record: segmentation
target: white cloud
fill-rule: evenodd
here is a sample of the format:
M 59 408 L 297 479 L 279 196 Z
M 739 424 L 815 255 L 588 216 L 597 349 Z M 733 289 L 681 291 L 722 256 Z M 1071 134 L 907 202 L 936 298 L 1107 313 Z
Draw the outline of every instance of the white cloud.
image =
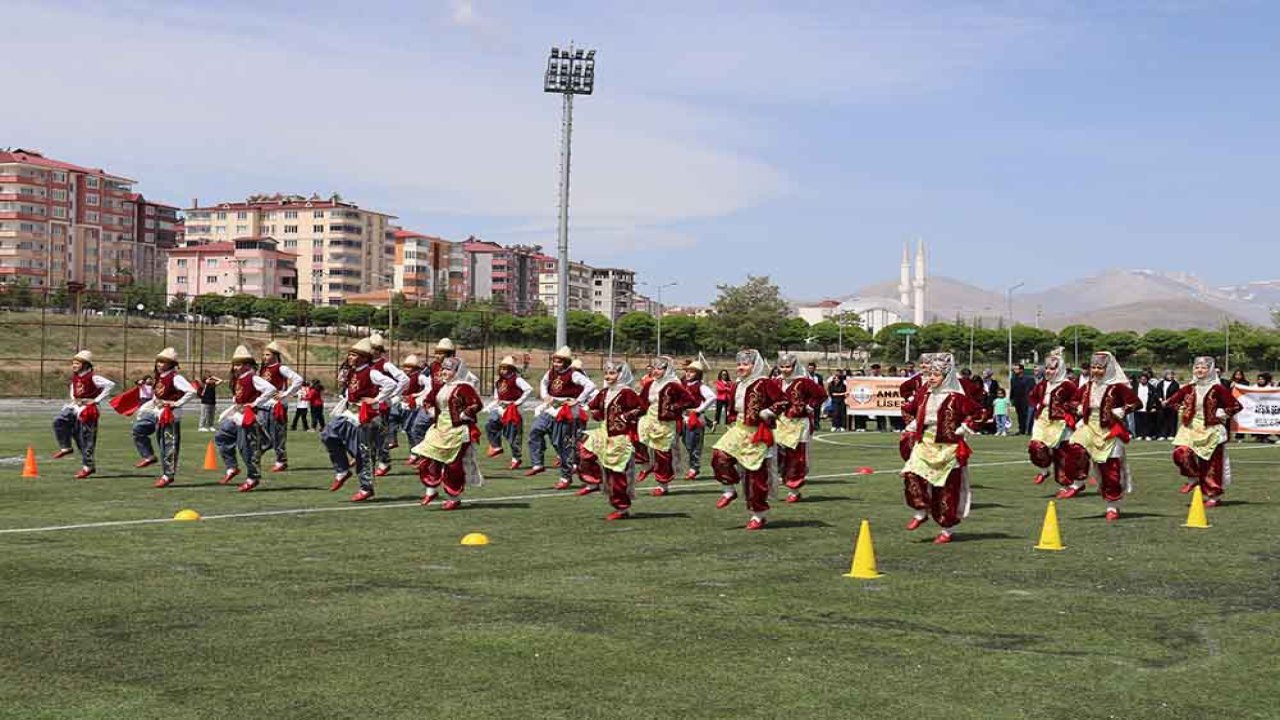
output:
M 481 22 L 481 18 L 475 8 L 473 0 L 454 0 L 451 18 L 454 24 L 465 27 L 473 26 Z

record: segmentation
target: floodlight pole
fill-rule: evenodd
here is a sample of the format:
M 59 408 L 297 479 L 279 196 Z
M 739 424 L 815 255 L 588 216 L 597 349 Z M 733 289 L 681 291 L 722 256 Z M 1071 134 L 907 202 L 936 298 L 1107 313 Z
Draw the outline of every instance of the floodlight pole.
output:
M 558 275 L 556 325 L 556 348 L 567 346 L 567 319 L 569 264 L 568 220 L 569 206 L 573 92 L 564 92 L 563 97 L 561 144 L 558 234 Z

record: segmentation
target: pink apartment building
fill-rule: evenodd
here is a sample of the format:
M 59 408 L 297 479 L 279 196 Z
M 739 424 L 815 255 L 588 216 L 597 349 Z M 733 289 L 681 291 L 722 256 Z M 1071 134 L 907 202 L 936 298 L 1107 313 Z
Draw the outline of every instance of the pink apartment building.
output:
M 167 265 L 167 292 L 171 295 L 182 294 L 191 298 L 204 294 L 232 295 L 245 294 L 268 298 L 297 299 L 297 255 L 277 250 L 277 242 L 271 237 L 244 237 L 233 240 L 178 248 L 169 251 Z

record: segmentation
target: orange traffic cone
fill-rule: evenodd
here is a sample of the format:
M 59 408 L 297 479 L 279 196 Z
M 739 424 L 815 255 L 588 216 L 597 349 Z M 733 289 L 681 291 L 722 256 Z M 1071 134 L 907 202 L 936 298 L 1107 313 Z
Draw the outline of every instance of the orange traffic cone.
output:
M 29 445 L 27 451 L 23 466 L 22 475 L 23 478 L 35 478 L 39 477 L 36 457 L 34 447 Z
M 211 439 L 207 446 L 203 466 L 203 470 L 210 471 L 216 471 L 220 469 L 219 466 L 215 444 Z

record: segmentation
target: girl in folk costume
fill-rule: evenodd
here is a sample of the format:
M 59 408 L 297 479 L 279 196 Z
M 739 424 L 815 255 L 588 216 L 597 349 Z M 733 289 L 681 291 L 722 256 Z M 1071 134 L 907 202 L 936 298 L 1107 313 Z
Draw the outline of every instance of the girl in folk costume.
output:
M 374 369 L 393 380 L 396 384 L 395 390 L 390 398 L 380 404 L 379 409 L 383 421 L 375 428 L 376 435 L 374 442 L 377 457 L 374 475 L 379 477 L 387 475 L 390 471 L 391 460 L 390 455 L 394 439 L 389 430 L 391 404 L 402 396 L 409 384 L 409 376 L 388 359 L 385 338 L 379 333 L 374 332 L 369 339 L 374 353 L 372 363 Z
M 748 509 L 753 513 L 746 526 L 746 530 L 760 530 L 766 525 L 766 514 L 770 508 L 768 500 L 775 490 L 778 480 L 776 451 L 771 427 L 777 418 L 789 405 L 778 383 L 769 378 L 767 364 L 757 350 L 742 350 L 736 356 L 737 383 L 734 399 L 735 420 L 713 448 L 711 463 L 717 481 L 726 487 L 715 507 L 724 509 L 737 498 L 736 486 L 742 481 Z
M 1242 410 L 1242 406 L 1233 393 L 1221 384 L 1213 357 L 1196 357 L 1192 366 L 1194 382 L 1183 386 L 1164 403 L 1178 412 L 1179 426 L 1174 441 L 1173 461 L 1186 480 L 1179 492 L 1189 493 L 1198 485 L 1202 489 L 1205 507 L 1217 506 L 1225 488 L 1231 481 L 1230 463 L 1226 456 L 1226 447 L 1230 438 L 1229 427 L 1231 418 Z
M 475 388 L 468 380 L 471 376 L 462 360 L 456 356 L 442 360 L 440 379 L 442 383 L 435 394 L 435 421 L 422 442 L 410 450 L 425 459 L 418 464 L 420 480 L 427 488 L 421 504 L 425 506 L 434 501 L 442 484 L 448 497 L 441 508 L 447 511 L 457 509 L 461 504 L 460 497 L 467 485 L 480 486 L 483 482 L 476 460 L 475 443 L 480 437 L 475 421 L 482 408 L 482 402 Z
M 1141 404 L 1114 356 L 1109 352 L 1097 352 L 1091 358 L 1089 379 L 1079 387 L 1071 414 L 1079 418 L 1068 449 L 1069 463 L 1074 474 L 1072 483 L 1057 494 L 1060 499 L 1077 496 L 1085 485 L 1091 464 L 1098 478 L 1100 491 L 1106 503 L 1106 519 L 1110 522 L 1119 518 L 1119 506 L 1126 492 L 1131 491 L 1131 476 L 1126 457 L 1126 447 L 1130 437 L 1125 422 L 1126 416 Z
M 533 393 L 533 388 L 520 374 L 513 356 L 507 355 L 499 363 L 488 420 L 485 427 L 489 445 L 487 457 L 495 457 L 503 453 L 502 445 L 504 438 L 511 449 L 512 459 L 509 469 L 516 470 L 521 464 L 523 437 L 523 417 L 520 409 L 523 403 Z
M 535 419 L 530 430 L 528 446 L 532 466 L 524 476 L 533 476 L 545 472 L 544 459 L 546 441 L 549 435 L 560 461 L 560 478 L 554 487 L 559 491 L 571 487 L 576 455 L 576 441 L 579 430 L 578 406 L 585 405 L 595 393 L 596 387 L 586 374 L 572 367 L 573 358 L 569 346 L 563 346 L 552 356 L 552 366 L 543 377 L 540 384 L 540 396 L 543 402 L 535 411 Z
M 288 464 L 287 449 L 287 404 L 289 398 L 300 392 L 304 383 L 304 378 L 282 361 L 287 358 L 284 350 L 278 343 L 271 341 L 264 349 L 262 356 L 262 367 L 258 374 L 275 388 L 276 394 L 263 405 L 266 412 L 256 419 L 276 457 L 271 472 L 281 472 L 287 469 Z
M 668 485 L 675 477 L 675 453 L 677 438 L 677 425 L 683 413 L 699 403 L 688 394 L 677 375 L 674 359 L 663 355 L 654 360 L 652 378 L 641 398 L 645 411 L 638 423 L 637 433 L 639 440 L 649 449 L 650 467 L 639 474 L 639 482 L 652 473 L 658 485 L 652 492 L 652 496 L 659 497 L 669 493 Z
M 604 390 L 593 397 L 590 403 L 591 414 L 602 424 L 585 434 L 579 449 L 578 473 L 585 486 L 577 492 L 582 495 L 597 491 L 604 484 L 610 505 L 614 508 L 604 519 L 613 521 L 629 517 L 635 481 L 634 451 L 633 438 L 637 432 L 637 423 L 644 411 L 643 403 L 638 393 L 630 387 L 633 380 L 631 368 L 625 362 L 611 361 L 604 366 Z
M 688 364 L 684 369 L 684 390 L 698 404 L 687 411 L 680 421 L 680 438 L 688 457 L 689 468 L 684 477 L 688 480 L 697 479 L 701 469 L 701 460 L 706 430 L 706 415 L 716 404 L 716 392 L 702 380 L 709 364 L 700 352 L 698 359 Z
M 904 462 L 908 460 L 919 436 L 914 422 L 915 418 L 908 410 L 908 405 L 923 387 L 927 393 L 928 366 L 937 357 L 937 353 L 926 353 L 919 356 L 919 366 L 921 370 L 909 376 L 899 387 L 899 392 L 902 403 L 900 409 L 903 415 L 904 429 L 900 436 L 899 445 L 900 456 Z
M 777 428 L 775 432 L 780 476 L 789 491 L 785 501 L 789 503 L 799 502 L 809 469 L 808 448 L 817 416 L 827 395 L 823 387 L 800 370 L 796 356 L 788 354 L 779 359 L 780 387 L 788 403 L 784 413 L 777 420 Z
M 181 441 L 181 408 L 197 395 L 197 390 L 187 379 L 178 373 L 178 357 L 175 348 L 166 348 L 156 356 L 153 397 L 141 406 L 132 427 L 132 435 L 141 459 L 134 467 L 143 468 L 161 461 L 162 473 L 152 486 L 159 488 L 172 484 L 176 475 Z M 160 455 L 158 460 L 150 438 L 153 433 L 158 436 Z
M 237 456 L 237 451 L 244 462 L 247 479 L 238 488 L 238 492 L 250 492 L 259 485 L 261 478 L 260 460 L 265 449 L 273 441 L 264 419 L 272 414 L 274 407 L 284 407 L 277 402 L 279 390 L 272 380 L 258 371 L 257 364 L 251 352 L 241 344 L 235 350 L 232 357 L 232 405 L 221 415 L 214 440 L 226 468 L 221 484 L 229 484 L 240 472 Z
M 94 372 L 92 353 L 88 350 L 81 350 L 75 354 L 71 362 L 72 373 L 70 381 L 69 402 L 63 406 L 53 422 L 53 429 L 59 448 L 52 456 L 56 459 L 72 454 L 72 441 L 80 450 L 83 467 L 73 476 L 78 479 L 87 478 L 96 471 L 95 452 L 99 421 L 99 411 L 98 404 L 107 398 L 115 386 L 114 382 Z
M 952 528 L 968 515 L 970 504 L 970 489 L 968 472 L 969 448 L 964 439 L 968 435 L 977 433 L 978 424 L 983 416 L 983 407 L 970 398 L 960 384 L 953 357 L 948 353 L 935 354 L 925 367 L 925 385 L 917 391 L 903 411 L 916 438 L 903 470 L 905 501 L 915 511 L 906 528 L 913 531 L 925 523 L 930 515 L 943 530 L 934 539 L 935 545 L 952 542 Z
M 1077 476 L 1087 473 L 1087 459 L 1084 454 L 1070 450 L 1070 437 L 1077 424 L 1074 404 L 1079 388 L 1068 377 L 1062 347 L 1051 351 L 1045 362 L 1043 379 L 1034 386 L 1028 395 L 1028 406 L 1034 409 L 1035 415 L 1028 451 L 1031 463 L 1042 470 L 1034 477 L 1033 484 L 1040 485 L 1051 475 L 1060 486 L 1069 487 Z M 1079 464 L 1083 460 L 1086 466 L 1073 468 L 1071 463 Z
M 421 360 L 417 354 L 411 353 L 403 358 L 401 366 L 408 379 L 408 383 L 402 395 L 393 400 L 388 419 L 389 448 L 393 449 L 399 446 L 398 438 L 400 431 L 404 431 L 408 438 L 409 448 L 420 443 L 425 435 L 425 428 L 421 435 L 417 435 L 414 428 L 418 416 L 422 411 L 419 405 L 418 396 L 430 381 L 430 375 L 423 369 Z M 412 454 L 409 461 L 414 462 Z
M 321 433 L 320 438 L 330 457 L 335 476 L 330 488 L 331 492 L 339 490 L 352 475 L 351 458 L 355 458 L 355 470 L 360 482 L 360 490 L 351 497 L 352 502 L 362 502 L 374 497 L 373 472 L 379 449 L 375 442 L 382 438 L 381 426 L 384 420 L 380 407 L 391 399 L 397 391 L 396 381 L 375 368 L 372 345 L 369 339 L 362 339 L 349 350 L 340 378 L 342 382 L 341 397 L 333 409 L 330 420 Z

